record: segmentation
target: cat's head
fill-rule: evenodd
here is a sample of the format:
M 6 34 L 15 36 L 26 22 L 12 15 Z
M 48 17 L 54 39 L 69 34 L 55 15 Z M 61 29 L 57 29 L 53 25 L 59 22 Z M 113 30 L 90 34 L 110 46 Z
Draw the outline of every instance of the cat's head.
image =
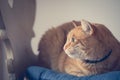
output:
M 81 60 L 84 59 L 88 59 L 92 60 L 103 57 L 109 50 L 108 46 L 106 46 L 105 41 L 107 40 L 103 40 L 107 38 L 109 39 L 108 37 L 109 33 L 111 35 L 110 31 L 106 28 L 105 27 L 105 26 L 99 24 L 97 25 L 98 24 L 93 24 L 87 21 L 83 20 L 81 20 L 81 25 L 77 26 L 73 21 L 74 26 L 76 27 L 70 31 L 67 36 L 67 40 L 64 46 L 64 50 L 67 55 L 72 58 L 81 59 Z M 108 41 L 109 43 L 109 40 Z

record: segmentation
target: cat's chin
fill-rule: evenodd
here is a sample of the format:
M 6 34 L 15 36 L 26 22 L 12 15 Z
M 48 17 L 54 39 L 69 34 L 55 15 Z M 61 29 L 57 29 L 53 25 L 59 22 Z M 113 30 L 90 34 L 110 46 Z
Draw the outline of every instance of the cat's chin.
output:
M 76 57 L 69 54 L 66 54 L 71 58 L 75 58 Z
M 66 50 L 65 51 L 65 52 L 70 58 L 79 59 L 79 55 L 76 53 L 71 53 L 70 51 Z
M 65 50 L 65 52 L 70 58 L 74 58 L 74 56 L 67 50 Z

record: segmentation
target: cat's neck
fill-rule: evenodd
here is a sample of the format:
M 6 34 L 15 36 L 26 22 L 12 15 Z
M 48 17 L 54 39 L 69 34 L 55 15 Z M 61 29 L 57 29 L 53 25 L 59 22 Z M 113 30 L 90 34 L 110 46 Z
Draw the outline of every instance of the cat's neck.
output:
M 102 58 L 98 59 L 91 60 L 93 59 L 88 59 L 82 60 L 86 63 L 93 64 L 95 64 L 105 61 L 108 57 L 109 59 L 109 55 L 110 57 L 112 53 L 112 48 L 107 54 L 106 52 L 106 56 L 105 54 Z

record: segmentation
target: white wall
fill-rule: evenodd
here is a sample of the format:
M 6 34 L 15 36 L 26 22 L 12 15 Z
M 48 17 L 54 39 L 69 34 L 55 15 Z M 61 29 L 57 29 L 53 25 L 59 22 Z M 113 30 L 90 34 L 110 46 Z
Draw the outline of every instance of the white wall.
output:
M 36 17 L 34 27 L 34 31 L 36 36 L 32 41 L 32 47 L 35 53 L 37 53 L 37 47 L 39 40 L 41 36 L 44 32 L 45 31 L 49 28 L 53 26 L 56 26 L 61 24 L 65 22 L 68 22 L 74 20 L 78 20 L 85 19 L 89 21 L 94 22 L 101 23 L 107 26 L 117 38 L 118 39 L 120 40 L 120 22 L 120 0 L 36 0 L 37 6 Z

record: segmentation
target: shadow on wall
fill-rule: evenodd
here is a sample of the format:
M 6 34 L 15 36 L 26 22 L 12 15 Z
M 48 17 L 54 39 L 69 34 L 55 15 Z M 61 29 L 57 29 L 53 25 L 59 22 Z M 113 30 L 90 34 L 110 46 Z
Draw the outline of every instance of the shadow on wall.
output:
M 19 79 L 22 75 L 23 77 L 23 74 L 26 68 L 32 65 L 35 65 L 36 63 L 37 58 L 33 53 L 33 52 L 31 48 L 31 40 L 34 36 L 33 27 L 35 18 L 36 6 L 36 1 L 34 0 L 13 0 L 14 4 L 13 2 L 13 8 L 10 8 L 9 3 L 8 5 L 8 0 L 0 0 L 0 3 L 1 11 L 3 19 L 7 32 L 7 33 L 12 45 L 15 59 L 15 69 L 16 75 Z

